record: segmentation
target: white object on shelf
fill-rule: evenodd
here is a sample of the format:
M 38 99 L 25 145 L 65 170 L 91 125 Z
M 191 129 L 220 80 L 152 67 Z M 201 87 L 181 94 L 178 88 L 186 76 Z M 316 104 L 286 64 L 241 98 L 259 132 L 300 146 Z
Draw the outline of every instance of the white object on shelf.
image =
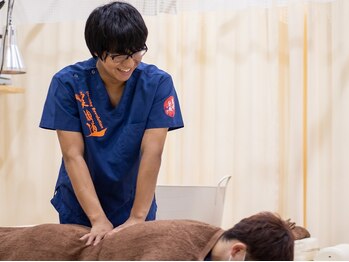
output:
M 349 261 L 349 244 L 340 244 L 335 246 L 323 248 L 319 251 L 314 260 L 319 261 Z
M 2 74 L 0 74 L 0 85 L 11 85 L 12 83 L 11 76 Z
M 312 261 L 318 252 L 319 250 L 319 246 L 318 239 L 313 237 L 309 237 L 311 238 L 306 238 L 298 240 L 295 240 L 294 253 L 294 260 L 297 261 Z

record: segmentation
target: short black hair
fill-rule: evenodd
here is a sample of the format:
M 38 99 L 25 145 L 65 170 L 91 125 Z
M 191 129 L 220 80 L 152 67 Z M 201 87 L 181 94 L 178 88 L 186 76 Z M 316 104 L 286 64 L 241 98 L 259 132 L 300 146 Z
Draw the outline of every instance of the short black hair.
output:
M 232 228 L 228 230 L 222 235 L 222 239 L 228 241 L 232 239 L 236 239 L 246 244 L 247 246 L 247 252 L 245 260 L 272 261 L 276 260 L 279 261 L 290 261 L 294 260 L 294 238 L 290 228 L 286 222 L 280 218 L 279 214 L 268 212 L 261 212 L 243 219 Z
M 98 57 L 103 60 L 105 59 L 105 52 L 124 54 L 129 54 L 143 49 L 145 45 L 148 34 L 148 30 L 142 17 L 142 16 L 138 10 L 130 4 L 123 2 L 115 1 L 96 8 L 92 11 L 87 20 L 85 26 L 85 41 L 90 52 L 93 57 Z

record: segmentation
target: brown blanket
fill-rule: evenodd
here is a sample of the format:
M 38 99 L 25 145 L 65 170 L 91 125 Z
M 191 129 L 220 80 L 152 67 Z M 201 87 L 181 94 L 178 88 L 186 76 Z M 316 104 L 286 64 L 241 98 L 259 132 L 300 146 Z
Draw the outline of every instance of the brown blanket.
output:
M 101 243 L 96 246 L 88 246 L 78 238 L 89 232 L 89 228 L 77 225 L 46 224 L 30 227 L 13 228 L 11 227 L 0 227 L 0 260 L 164 260 L 203 260 L 223 233 L 222 229 L 201 222 L 188 220 L 158 220 L 135 225 L 122 230 L 112 237 L 103 239 Z

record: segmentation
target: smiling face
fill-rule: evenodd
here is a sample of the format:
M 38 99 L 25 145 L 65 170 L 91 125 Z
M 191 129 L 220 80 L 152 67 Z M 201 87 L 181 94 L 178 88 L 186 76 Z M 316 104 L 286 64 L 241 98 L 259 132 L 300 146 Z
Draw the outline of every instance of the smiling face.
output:
M 125 60 L 119 63 L 115 63 L 110 56 L 107 56 L 105 60 L 98 59 L 97 64 L 97 68 L 99 72 L 102 79 L 106 85 L 110 84 L 115 85 L 123 85 L 131 76 L 133 72 L 136 68 L 140 62 L 135 60 L 131 57 L 129 57 Z
M 97 68 L 102 78 L 106 85 L 110 84 L 114 85 L 120 83 L 122 84 L 129 79 L 135 69 L 140 62 L 147 49 L 146 42 L 148 31 L 143 19 L 141 15 L 136 8 L 129 4 L 124 2 L 113 2 L 97 8 L 89 15 L 85 27 L 85 37 L 86 43 L 93 57 L 98 58 L 97 64 Z

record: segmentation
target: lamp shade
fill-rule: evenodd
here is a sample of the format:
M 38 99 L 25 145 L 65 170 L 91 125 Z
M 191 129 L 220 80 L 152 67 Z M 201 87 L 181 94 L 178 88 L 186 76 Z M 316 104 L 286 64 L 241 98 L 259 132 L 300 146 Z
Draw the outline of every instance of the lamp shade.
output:
M 26 72 L 25 67 L 23 63 L 22 57 L 20 53 L 19 49 L 17 45 L 16 32 L 15 26 L 10 23 L 5 29 L 4 36 L 3 35 L 5 42 L 3 47 L 4 49 L 1 53 L 4 57 L 1 59 L 2 63 L 2 65 L 0 73 L 3 74 L 22 74 Z

